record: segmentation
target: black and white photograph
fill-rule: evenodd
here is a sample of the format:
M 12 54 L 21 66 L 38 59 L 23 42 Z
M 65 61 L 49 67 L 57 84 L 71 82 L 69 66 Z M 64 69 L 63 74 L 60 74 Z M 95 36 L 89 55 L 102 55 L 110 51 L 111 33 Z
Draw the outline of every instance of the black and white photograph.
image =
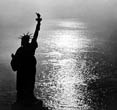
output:
M 0 0 L 0 110 L 117 110 L 117 0 Z

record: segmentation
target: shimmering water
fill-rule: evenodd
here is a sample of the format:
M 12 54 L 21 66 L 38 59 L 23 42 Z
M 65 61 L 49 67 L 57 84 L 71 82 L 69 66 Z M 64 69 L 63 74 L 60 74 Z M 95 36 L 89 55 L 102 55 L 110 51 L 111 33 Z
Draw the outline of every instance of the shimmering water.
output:
M 37 51 L 37 58 L 38 62 L 37 71 L 36 94 L 38 98 L 40 98 L 44 101 L 45 105 L 52 109 L 53 110 L 98 110 L 98 109 L 102 110 L 106 110 L 106 96 L 110 87 L 104 83 L 104 87 L 102 87 L 103 83 L 101 82 L 103 81 L 111 76 L 113 72 L 113 65 L 110 61 L 108 57 L 107 58 L 108 55 L 106 51 L 108 46 L 106 45 L 107 41 L 105 40 L 99 40 L 98 37 L 94 37 L 94 34 L 88 29 L 88 25 L 82 22 L 74 20 L 57 20 L 55 21 L 50 21 L 47 25 L 51 26 L 47 30 L 42 32 L 41 35 L 42 35 L 39 40 L 39 47 L 40 47 Z
M 116 110 L 117 100 L 116 102 L 117 96 L 117 79 L 116 70 L 117 72 L 116 63 L 116 42 L 114 45 L 114 41 L 110 41 L 102 36 L 100 38 L 101 32 L 99 33 L 97 29 L 93 29 L 89 28 L 90 25 L 86 23 L 73 19 L 66 19 L 62 20 L 52 20 L 44 21 L 45 26 L 42 26 L 38 41 L 39 47 L 36 52 L 36 56 L 38 64 L 37 65 L 37 72 L 35 88 L 35 94 L 38 98 L 43 100 L 44 104 L 52 110 Z M 3 108 L 6 107 L 6 110 L 9 110 L 7 106 L 5 106 L 9 104 L 15 100 L 15 86 L 14 79 L 9 77 L 11 79 L 0 81 L 0 107 L 4 104 Z M 11 68 L 2 64 L 0 66 L 1 74 L 5 73 L 6 74 L 12 74 L 10 69 Z M 97 32 L 93 31 L 96 30 Z

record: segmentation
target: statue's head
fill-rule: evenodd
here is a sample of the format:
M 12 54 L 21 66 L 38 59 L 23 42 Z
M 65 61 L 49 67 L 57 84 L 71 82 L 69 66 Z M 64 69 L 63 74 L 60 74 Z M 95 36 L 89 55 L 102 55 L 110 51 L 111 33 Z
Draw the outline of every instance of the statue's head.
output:
M 23 34 L 21 37 L 21 46 L 23 46 L 23 47 L 28 45 L 31 38 L 31 34 L 27 33 L 28 34 Z

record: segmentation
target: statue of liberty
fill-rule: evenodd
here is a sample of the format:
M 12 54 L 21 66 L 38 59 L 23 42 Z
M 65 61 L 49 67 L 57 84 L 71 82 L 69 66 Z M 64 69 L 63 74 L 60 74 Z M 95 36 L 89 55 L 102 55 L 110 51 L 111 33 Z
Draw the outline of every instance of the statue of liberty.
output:
M 36 74 L 36 62 L 35 53 L 36 49 L 38 46 L 37 40 L 39 31 L 40 30 L 40 26 L 41 24 L 42 18 L 41 18 L 39 13 L 36 13 L 37 17 L 36 21 L 37 21 L 36 27 L 33 37 L 31 38 L 31 34 L 28 33 L 23 35 L 22 37 L 21 35 L 21 46 L 17 49 L 16 53 L 11 55 L 12 58 L 11 63 L 12 70 L 17 72 L 16 83 L 16 88 L 17 92 L 16 101 L 18 103 L 29 102 L 33 103 L 34 101 L 34 103 L 38 101 L 38 100 L 34 95 L 35 76 Z M 30 41 L 31 40 L 31 43 Z

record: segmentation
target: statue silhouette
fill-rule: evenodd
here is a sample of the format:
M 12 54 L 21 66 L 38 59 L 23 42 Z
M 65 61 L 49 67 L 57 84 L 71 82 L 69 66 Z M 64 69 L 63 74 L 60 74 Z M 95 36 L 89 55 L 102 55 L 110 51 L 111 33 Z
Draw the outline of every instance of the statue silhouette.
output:
M 23 35 L 22 37 L 21 35 L 21 47 L 18 48 L 14 56 L 14 54 L 11 55 L 12 58 L 11 63 L 12 70 L 17 72 L 16 83 L 16 88 L 17 92 L 16 101 L 18 103 L 23 103 L 28 102 L 33 103 L 34 101 L 34 103 L 38 101 L 34 95 L 34 86 L 35 82 L 36 68 L 36 59 L 34 55 L 35 55 L 35 51 L 38 46 L 37 42 L 38 34 L 39 32 L 42 19 L 43 18 L 41 18 L 39 13 L 36 13 L 37 17 L 36 22 L 37 20 L 37 23 L 36 28 L 32 39 L 31 36 L 32 35 L 28 33 Z M 30 40 L 31 39 L 31 42 L 29 42 Z

